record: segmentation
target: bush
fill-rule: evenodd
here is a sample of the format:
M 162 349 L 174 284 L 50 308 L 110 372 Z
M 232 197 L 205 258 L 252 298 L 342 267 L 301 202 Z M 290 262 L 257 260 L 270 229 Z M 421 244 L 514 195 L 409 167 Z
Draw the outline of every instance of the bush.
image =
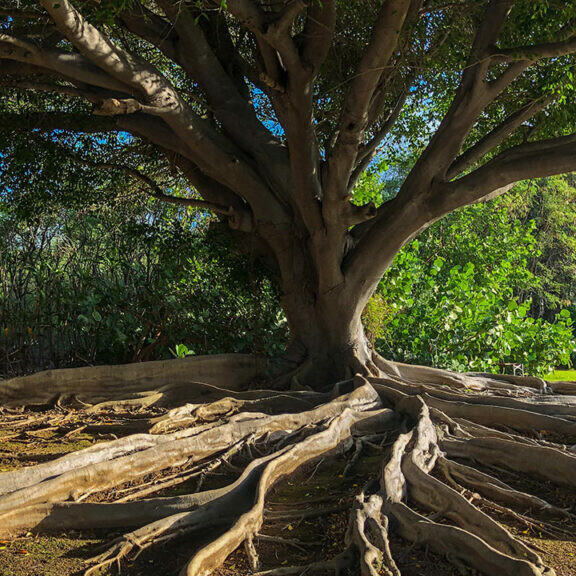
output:
M 215 235 L 206 235 L 201 215 L 169 214 L 166 206 L 117 202 L 113 205 L 81 210 L 63 209 L 56 215 L 44 214 L 28 220 L 4 211 L 0 224 L 0 372 L 13 375 L 44 368 L 103 363 L 118 363 L 171 357 L 170 350 L 181 344 L 198 354 L 236 351 L 273 354 L 283 345 L 286 330 L 283 317 L 279 312 L 274 288 L 258 266 L 235 254 Z
M 449 216 L 402 250 L 382 281 L 376 295 L 369 304 L 365 313 L 370 334 L 377 334 L 375 345 L 383 355 L 400 361 L 420 363 L 453 369 L 498 372 L 508 363 L 521 363 L 530 374 L 545 374 L 558 365 L 568 363 L 574 344 L 570 314 L 567 310 L 560 311 L 553 322 L 529 317 L 530 300 L 522 301 L 518 295 L 537 288 L 539 280 L 528 268 L 527 263 L 536 251 L 533 222 L 526 225 L 510 219 L 507 212 L 493 205 L 484 204 L 471 207 Z M 372 326 L 378 317 L 377 327 Z

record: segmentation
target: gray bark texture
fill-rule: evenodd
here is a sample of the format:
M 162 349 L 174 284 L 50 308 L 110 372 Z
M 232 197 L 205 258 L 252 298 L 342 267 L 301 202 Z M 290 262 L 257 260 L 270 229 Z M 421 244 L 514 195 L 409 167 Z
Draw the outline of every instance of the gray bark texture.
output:
M 137 421 L 141 430 L 40 464 L 0 473 L 0 539 L 12 539 L 28 533 L 45 534 L 89 530 L 121 529 L 125 533 L 110 543 L 106 551 L 89 561 L 85 575 L 102 574 L 133 561 L 143 550 L 174 539 L 191 549 L 180 574 L 190 576 L 218 574 L 223 563 L 243 543 L 249 569 L 236 571 L 239 576 L 323 573 L 401 576 L 406 555 L 398 550 L 400 538 L 414 548 L 423 547 L 462 570 L 474 570 L 482 574 L 551 576 L 559 565 L 526 535 L 534 528 L 548 539 L 568 540 L 576 527 L 572 494 L 576 486 L 576 457 L 570 445 L 576 443 L 576 383 L 549 384 L 545 395 L 538 379 L 465 374 L 380 361 L 378 377 L 357 375 L 326 392 L 246 390 L 248 384 L 262 367 L 256 358 L 224 356 L 165 362 L 160 369 L 165 385 L 154 389 L 158 365 L 134 364 L 118 373 L 124 388 L 110 386 L 111 370 L 97 367 L 54 371 L 0 382 L 0 401 L 4 407 L 1 425 L 25 431 L 35 425 L 57 427 L 72 417 L 88 419 L 96 414 L 157 414 Z M 267 535 L 269 525 L 286 518 L 271 501 L 278 485 L 302 471 L 310 478 L 325 461 L 346 463 L 341 479 L 359 463 L 365 450 L 376 450 L 377 460 L 372 457 L 366 485 L 353 484 L 344 508 L 349 510 L 347 533 L 331 558 L 302 565 L 275 566 L 260 558 L 261 541 L 301 547 L 307 543 Z M 302 519 L 335 510 L 329 495 L 321 500 L 332 504 L 326 511 L 304 501 L 300 510 L 288 505 L 288 518 Z M 572 496 L 572 506 L 565 508 L 543 498 L 551 486 Z M 201 481 L 226 468 L 229 484 L 203 491 Z M 169 497 L 155 494 L 197 478 L 197 490 Z M 546 486 L 536 494 L 501 480 L 508 476 Z M 41 416 L 48 397 L 57 410 Z M 185 535 L 203 535 L 197 545 Z M 195 381 L 200 374 L 210 380 L 210 384 Z

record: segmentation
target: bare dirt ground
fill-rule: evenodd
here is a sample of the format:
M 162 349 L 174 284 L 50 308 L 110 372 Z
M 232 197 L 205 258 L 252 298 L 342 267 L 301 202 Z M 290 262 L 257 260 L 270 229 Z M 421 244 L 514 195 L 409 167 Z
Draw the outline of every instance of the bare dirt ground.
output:
M 322 559 L 328 559 L 343 551 L 351 501 L 366 483 L 378 476 L 383 456 L 396 438 L 391 437 L 382 439 L 379 445 L 366 448 L 352 467 L 348 468 L 352 452 L 317 461 L 278 483 L 268 497 L 264 527 L 255 542 L 263 568 L 302 565 Z M 4 472 L 34 465 L 92 445 L 146 429 L 145 421 L 159 415 L 160 409 L 128 412 L 89 413 L 79 408 L 66 407 L 41 411 L 0 410 L 0 471 Z M 85 560 L 92 557 L 123 531 L 107 531 L 85 533 L 69 532 L 41 536 L 32 532 L 14 540 L 0 540 L 0 576 L 80 576 L 86 569 Z M 145 488 L 154 496 L 176 495 L 225 486 L 238 477 L 250 459 L 246 454 L 239 454 L 208 474 L 193 476 L 182 482 L 181 470 L 172 470 L 90 496 L 85 500 L 102 502 L 125 499 Z M 559 524 L 528 525 L 487 506 L 485 511 L 528 545 L 536 549 L 546 563 L 555 569 L 557 576 L 576 576 L 576 527 L 568 520 Z M 175 576 L 194 550 L 212 536 L 208 534 L 186 536 L 149 549 L 130 561 L 121 563 L 122 573 L 131 576 Z M 444 576 L 474 573 L 465 569 L 457 570 L 443 558 L 421 547 L 410 545 L 392 534 L 390 545 L 403 576 Z M 576 498 L 569 490 L 506 471 L 493 469 L 489 472 L 515 488 L 543 498 L 560 507 L 570 507 Z M 252 574 L 244 548 L 238 548 L 214 574 L 218 576 L 247 576 Z M 117 573 L 117 566 L 102 571 L 102 575 Z M 463 495 L 472 501 L 478 496 L 470 492 Z M 173 477 L 178 478 L 172 487 L 168 485 Z

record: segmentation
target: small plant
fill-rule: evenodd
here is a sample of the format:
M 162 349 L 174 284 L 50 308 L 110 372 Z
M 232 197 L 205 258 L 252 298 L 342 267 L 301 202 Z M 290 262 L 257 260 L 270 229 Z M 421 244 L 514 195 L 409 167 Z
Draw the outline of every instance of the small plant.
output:
M 195 354 L 195 352 L 187 347 L 186 345 L 181 343 L 182 344 L 177 344 L 174 349 L 170 349 L 170 351 L 175 358 L 184 358 Z

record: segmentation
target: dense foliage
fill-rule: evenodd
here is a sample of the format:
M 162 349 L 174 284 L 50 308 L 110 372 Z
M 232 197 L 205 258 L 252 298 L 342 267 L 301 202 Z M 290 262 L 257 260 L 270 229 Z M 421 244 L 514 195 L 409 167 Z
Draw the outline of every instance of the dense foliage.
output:
M 198 230 L 198 218 L 190 219 L 182 212 L 149 203 L 123 202 L 77 210 L 61 208 L 57 214 L 38 214 L 34 220 L 21 220 L 14 212 L 3 211 L 0 225 L 0 373 L 15 374 L 49 367 L 148 360 L 192 353 L 252 352 L 272 354 L 277 352 L 285 334 L 282 317 L 278 313 L 272 287 L 256 265 L 238 257 L 217 231 L 206 234 Z
M 559 364 L 568 364 L 575 344 L 570 310 L 553 307 L 549 276 L 557 273 L 559 281 L 553 283 L 557 294 L 568 294 L 573 288 L 560 262 L 575 256 L 567 246 L 556 257 L 559 263 L 552 268 L 549 260 L 543 260 L 541 252 L 551 243 L 547 226 L 530 219 L 519 221 L 518 192 L 508 199 L 469 207 L 447 217 L 402 250 L 383 279 L 377 292 L 365 310 L 364 321 L 373 341 L 380 352 L 393 359 L 455 369 L 498 372 L 514 370 L 513 364 L 522 364 L 528 374 L 545 374 Z M 546 319 L 535 316 L 530 297 L 549 294 Z M 546 203 L 556 196 L 554 183 L 538 182 L 537 186 Z M 521 212 L 531 215 L 542 198 L 534 195 Z M 566 213 L 557 206 L 548 216 L 552 221 Z M 568 187 L 571 198 L 576 198 L 576 190 Z
M 576 178 L 573 173 L 565 176 L 534 180 L 522 183 L 517 187 L 515 193 L 502 199 L 502 203 L 511 215 L 525 222 L 533 221 L 535 225 L 534 234 L 537 248 L 528 259 L 528 267 L 540 281 L 527 291 L 521 292 L 521 297 L 532 301 L 531 312 L 534 316 L 552 320 L 557 312 L 564 307 L 576 312 Z

